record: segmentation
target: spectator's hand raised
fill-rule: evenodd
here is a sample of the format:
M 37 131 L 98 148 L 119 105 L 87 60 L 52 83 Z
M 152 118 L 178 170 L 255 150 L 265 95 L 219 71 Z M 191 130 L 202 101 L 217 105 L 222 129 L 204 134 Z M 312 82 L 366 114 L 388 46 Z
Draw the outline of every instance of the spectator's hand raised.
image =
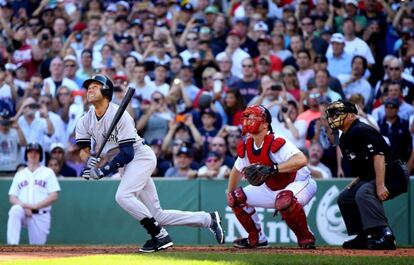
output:
M 41 117 L 47 119 L 49 115 L 48 113 L 48 109 L 46 105 L 44 104 L 42 104 L 39 110 L 40 116 Z
M 191 114 L 187 114 L 186 113 L 185 118 L 184 124 L 189 127 L 192 125 L 193 125 L 193 118 Z
M 172 119 L 169 121 L 169 130 L 175 131 L 178 126 L 178 124 L 175 119 L 176 118 Z

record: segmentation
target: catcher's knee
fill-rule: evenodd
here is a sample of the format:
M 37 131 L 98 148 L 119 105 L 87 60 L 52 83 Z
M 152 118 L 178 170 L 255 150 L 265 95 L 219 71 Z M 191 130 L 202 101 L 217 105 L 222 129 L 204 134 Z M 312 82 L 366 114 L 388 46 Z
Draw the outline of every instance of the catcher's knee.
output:
M 282 190 L 277 196 L 275 202 L 275 207 L 278 211 L 282 211 L 287 209 L 294 203 L 296 199 L 292 191 L 288 190 Z
M 244 206 L 246 204 L 247 198 L 242 188 L 240 186 L 233 191 L 227 193 L 227 202 L 228 206 L 233 208 L 236 207 Z

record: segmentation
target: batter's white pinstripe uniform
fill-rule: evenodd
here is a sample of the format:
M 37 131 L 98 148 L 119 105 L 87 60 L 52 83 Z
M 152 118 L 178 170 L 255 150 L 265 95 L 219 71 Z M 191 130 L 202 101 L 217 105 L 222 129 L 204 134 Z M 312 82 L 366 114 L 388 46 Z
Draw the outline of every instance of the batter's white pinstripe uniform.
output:
M 175 210 L 162 210 L 155 186 L 151 175 L 156 166 L 156 156 L 150 147 L 144 144 L 143 140 L 137 133 L 134 124 L 133 118 L 125 111 L 105 146 L 102 152 L 103 156 L 110 151 L 119 147 L 119 144 L 126 143 L 133 143 L 134 149 L 134 156 L 133 160 L 124 166 L 122 177 L 116 193 L 116 200 L 119 205 L 137 220 L 153 217 L 161 225 L 183 225 L 201 227 L 209 227 L 212 219 L 209 213 L 203 212 L 187 212 Z M 118 106 L 110 102 L 104 115 L 98 121 L 93 107 L 78 121 L 76 128 L 76 143 L 91 143 L 91 150 L 96 150 L 103 144 L 104 136 L 108 129 L 116 113 Z

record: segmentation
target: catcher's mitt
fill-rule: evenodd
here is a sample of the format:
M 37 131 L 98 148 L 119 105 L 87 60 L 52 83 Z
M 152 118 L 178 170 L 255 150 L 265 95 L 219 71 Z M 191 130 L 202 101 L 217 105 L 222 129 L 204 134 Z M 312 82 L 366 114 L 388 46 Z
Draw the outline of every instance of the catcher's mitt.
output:
M 259 186 L 263 184 L 270 175 L 272 173 L 276 171 L 274 167 L 263 165 L 257 164 L 253 164 L 246 167 L 242 170 L 242 172 L 249 183 L 254 186 Z

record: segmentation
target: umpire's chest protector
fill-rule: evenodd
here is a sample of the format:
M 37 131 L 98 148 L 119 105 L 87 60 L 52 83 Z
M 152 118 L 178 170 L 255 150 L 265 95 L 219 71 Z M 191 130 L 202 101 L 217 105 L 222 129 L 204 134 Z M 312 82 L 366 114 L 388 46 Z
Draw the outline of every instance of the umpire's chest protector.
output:
M 275 164 L 270 157 L 270 153 L 275 153 L 281 149 L 286 141 L 282 138 L 275 138 L 274 134 L 270 133 L 265 136 L 262 148 L 255 150 L 253 146 L 254 144 L 254 140 L 251 136 L 244 142 L 240 141 L 237 148 L 239 158 L 244 158 L 246 154 L 250 164 L 260 164 L 268 166 L 272 166 Z M 285 173 L 275 173 L 270 176 L 265 182 L 268 187 L 273 190 L 280 190 L 285 188 L 289 184 L 294 181 L 296 174 L 296 170 L 295 172 Z

